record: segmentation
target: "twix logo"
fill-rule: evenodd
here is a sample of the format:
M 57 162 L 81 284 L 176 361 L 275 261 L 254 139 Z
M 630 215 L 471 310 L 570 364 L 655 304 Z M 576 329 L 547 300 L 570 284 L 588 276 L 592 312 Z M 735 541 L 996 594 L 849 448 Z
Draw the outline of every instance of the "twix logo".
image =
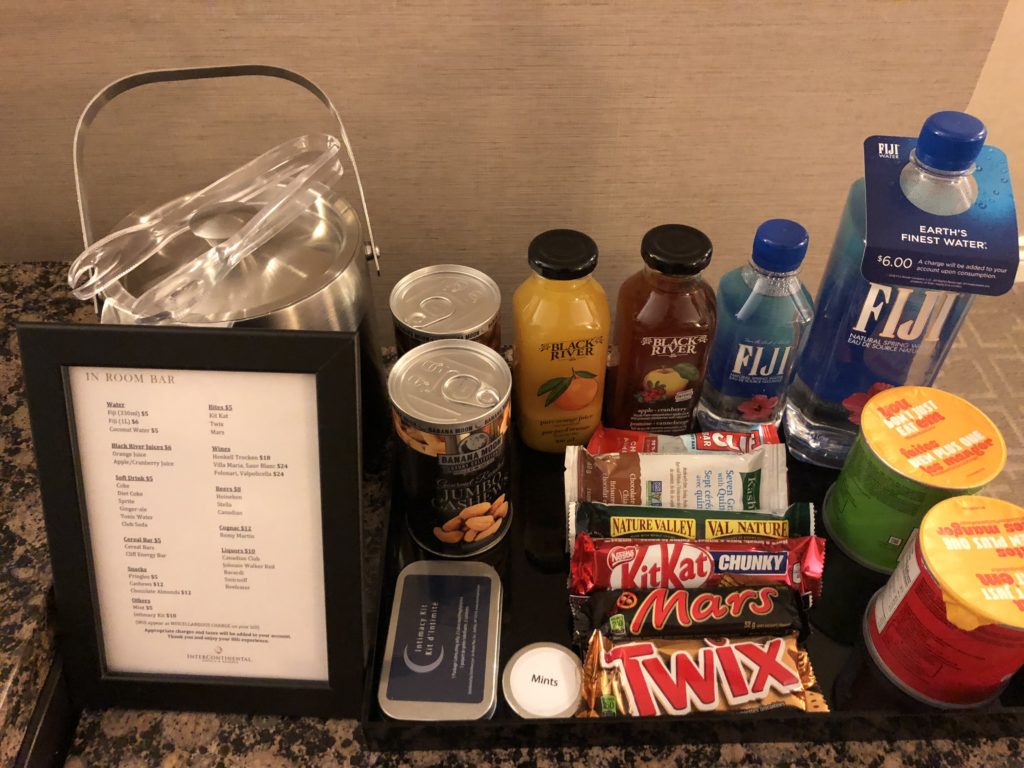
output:
M 617 645 L 601 654 L 601 664 L 604 669 L 619 668 L 625 681 L 624 689 L 632 714 L 636 716 L 654 716 L 661 710 L 667 714 L 682 715 L 693 711 L 712 711 L 719 708 L 722 695 L 731 706 L 764 700 L 774 692 L 782 695 L 803 689 L 802 682 L 797 671 L 788 664 L 786 639 L 779 637 L 761 643 L 754 640 L 738 642 L 705 640 L 707 644 L 692 655 L 684 650 L 674 651 L 665 660 L 652 642 L 628 643 Z
M 763 587 L 759 589 L 742 589 L 723 594 L 710 592 L 694 593 L 683 590 L 656 589 L 651 591 L 637 607 L 630 623 L 630 635 L 642 636 L 646 629 L 662 630 L 673 617 L 680 627 L 685 627 L 728 617 L 739 618 L 746 610 L 758 616 L 768 615 L 772 612 L 779 594 L 775 587 Z

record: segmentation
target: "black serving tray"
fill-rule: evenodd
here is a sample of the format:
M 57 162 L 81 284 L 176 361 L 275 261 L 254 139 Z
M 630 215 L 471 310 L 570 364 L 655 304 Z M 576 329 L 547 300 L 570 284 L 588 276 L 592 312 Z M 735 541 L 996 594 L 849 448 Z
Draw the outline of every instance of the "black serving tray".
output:
M 568 561 L 565 550 L 562 456 L 535 452 L 517 443 L 513 452 L 513 519 L 510 531 L 498 546 L 477 558 L 497 568 L 504 590 L 496 712 L 490 720 L 421 722 L 395 721 L 383 715 L 377 701 L 381 664 L 397 575 L 411 561 L 433 557 L 416 546 L 406 531 L 404 515 L 407 506 L 399 477 L 395 478 L 382 573 L 382 586 L 374 647 L 368 666 L 361 725 L 365 742 L 375 750 L 455 749 L 536 746 L 566 746 L 795 741 L 817 742 L 912 738 L 966 739 L 1024 735 L 1024 676 L 1019 674 L 999 700 L 982 709 L 942 711 L 925 708 L 872 677 L 861 645 L 836 643 L 813 625 L 806 645 L 832 713 L 807 714 L 784 708 L 761 713 L 709 713 L 676 717 L 524 720 L 514 714 L 503 699 L 500 676 L 506 662 L 521 647 L 541 640 L 571 645 L 567 587 Z M 790 498 L 795 501 L 813 501 L 818 509 L 836 474 L 789 458 Z M 838 617 L 857 627 L 862 604 L 878 579 L 866 572 L 857 599 L 848 600 L 835 583 L 828 585 L 829 561 L 837 547 L 829 541 L 826 556 L 826 599 L 831 601 L 827 627 Z M 843 686 L 846 709 L 836 706 L 835 682 L 840 673 L 856 682 Z M 859 586 L 846 571 L 847 589 Z M 818 534 L 825 535 L 819 519 Z

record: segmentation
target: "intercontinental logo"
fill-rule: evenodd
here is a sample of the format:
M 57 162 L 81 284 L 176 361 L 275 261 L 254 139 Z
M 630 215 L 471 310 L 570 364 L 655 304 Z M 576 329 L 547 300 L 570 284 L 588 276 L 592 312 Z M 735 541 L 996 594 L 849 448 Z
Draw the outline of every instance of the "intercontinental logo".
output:
M 202 663 L 225 664 L 253 663 L 253 658 L 248 656 L 228 655 L 224 655 L 223 648 L 219 645 L 215 645 L 212 649 L 212 653 L 202 654 L 190 653 L 186 654 L 186 660 L 197 661 Z

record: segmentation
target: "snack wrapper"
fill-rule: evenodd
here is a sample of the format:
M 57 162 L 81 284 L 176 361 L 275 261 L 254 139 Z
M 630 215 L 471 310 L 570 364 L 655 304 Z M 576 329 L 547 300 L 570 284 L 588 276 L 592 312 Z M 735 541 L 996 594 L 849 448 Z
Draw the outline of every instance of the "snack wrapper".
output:
M 701 590 L 669 589 L 600 591 L 587 596 L 571 595 L 569 601 L 573 624 L 574 642 L 580 645 L 586 644 L 595 629 L 616 642 L 636 638 L 701 638 L 709 636 L 777 635 L 795 633 L 801 636 L 806 633 L 805 620 L 799 595 L 786 587 L 764 586 L 760 587 L 720 587 Z
M 690 589 L 720 586 L 745 586 L 778 585 L 795 589 L 809 601 L 819 597 L 825 557 L 825 539 L 811 536 L 764 542 L 593 539 L 583 532 L 577 535 L 570 567 L 571 592 L 582 596 L 598 590 L 621 589 Z
M 577 533 L 584 532 L 595 538 L 669 539 L 696 540 L 771 541 L 815 534 L 814 507 L 809 503 L 793 503 L 788 508 L 739 511 L 684 510 L 661 507 L 643 507 L 583 501 L 570 503 L 567 515 L 567 543 L 571 554 Z
M 764 444 L 749 453 L 724 452 L 679 454 L 624 452 L 593 455 L 581 446 L 567 446 L 565 457 L 565 499 L 567 507 L 571 502 L 588 501 L 625 505 L 714 510 L 749 510 L 788 507 L 786 448 L 781 444 Z
M 728 451 L 746 454 L 762 444 L 776 444 L 780 442 L 776 426 L 769 424 L 763 424 L 749 432 L 733 432 L 715 431 L 673 436 L 604 427 L 599 424 L 586 447 L 591 454 L 633 451 L 644 453 L 683 453 Z
M 808 655 L 797 643 L 796 635 L 666 640 L 633 640 L 617 644 L 596 630 L 592 635 L 584 665 L 581 707 L 577 717 L 685 715 L 694 712 L 754 712 L 786 707 L 808 712 L 828 712 L 828 706 L 820 691 Z

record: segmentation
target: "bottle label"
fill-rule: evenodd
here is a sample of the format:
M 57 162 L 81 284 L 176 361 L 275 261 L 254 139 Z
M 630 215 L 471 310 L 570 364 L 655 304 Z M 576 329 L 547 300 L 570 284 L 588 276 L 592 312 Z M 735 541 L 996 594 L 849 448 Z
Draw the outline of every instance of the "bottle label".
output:
M 1014 282 L 1019 261 L 1016 216 L 1007 158 L 1001 150 L 992 146 L 983 147 L 973 174 L 978 190 L 977 198 L 968 210 L 952 215 L 938 215 L 925 212 L 908 200 L 901 186 L 901 175 L 917 142 L 916 138 L 871 136 L 864 143 L 866 197 L 866 246 L 861 268 L 864 278 L 892 292 L 885 301 L 898 301 L 897 289 L 917 288 L 962 293 L 1000 295 L 1009 291 Z M 909 325 L 890 328 L 894 337 L 899 333 L 919 334 L 924 331 Z
M 794 355 L 791 344 L 760 338 L 745 337 L 737 343 L 717 345 L 713 350 L 709 367 L 709 381 L 725 401 L 719 405 L 728 409 L 732 417 L 749 422 L 774 422 L 780 416 L 784 403 L 783 393 L 788 383 Z
M 646 336 L 640 338 L 640 346 L 634 378 L 632 396 L 635 402 L 627 427 L 634 430 L 649 431 L 664 434 L 678 434 L 691 431 L 694 413 L 699 400 L 703 376 L 702 366 L 707 357 L 709 337 L 706 333 L 686 336 Z
M 559 445 L 570 445 L 584 442 L 599 422 L 607 358 L 607 339 L 603 334 L 584 338 L 541 343 L 536 349 L 547 363 L 544 378 L 526 385 L 529 391 L 521 393 L 521 403 L 529 405 L 539 437 Z

